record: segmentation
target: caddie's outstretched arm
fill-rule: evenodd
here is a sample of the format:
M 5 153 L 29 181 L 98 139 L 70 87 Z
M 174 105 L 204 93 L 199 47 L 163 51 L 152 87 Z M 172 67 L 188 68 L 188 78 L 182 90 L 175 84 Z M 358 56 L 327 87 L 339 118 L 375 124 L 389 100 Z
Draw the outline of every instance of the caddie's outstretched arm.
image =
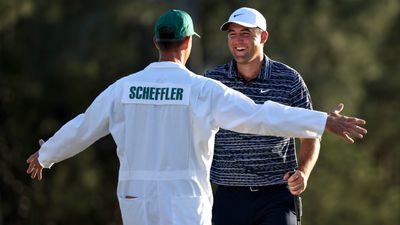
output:
M 321 138 L 325 131 L 341 137 L 350 143 L 354 143 L 354 138 L 362 138 L 368 131 L 361 127 L 367 122 L 358 118 L 345 116 L 340 114 L 344 107 L 342 102 L 330 113 L 283 105 L 272 101 L 266 101 L 263 105 L 258 105 L 252 100 L 241 93 L 234 90 L 230 89 L 221 83 L 214 82 L 209 84 L 213 86 L 212 97 L 213 101 L 212 114 L 218 126 L 224 129 L 231 130 L 236 132 L 285 137 L 304 138 Z

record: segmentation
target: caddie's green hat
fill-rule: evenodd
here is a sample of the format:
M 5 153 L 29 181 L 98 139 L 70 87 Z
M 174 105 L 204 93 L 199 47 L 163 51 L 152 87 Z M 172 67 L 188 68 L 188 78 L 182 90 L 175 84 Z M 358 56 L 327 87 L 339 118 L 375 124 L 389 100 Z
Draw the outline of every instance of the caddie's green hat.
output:
M 181 40 L 188 36 L 196 35 L 196 36 L 200 37 L 194 30 L 193 22 L 189 14 L 181 10 L 172 9 L 166 12 L 160 16 L 155 25 L 155 36 L 156 40 L 168 41 Z

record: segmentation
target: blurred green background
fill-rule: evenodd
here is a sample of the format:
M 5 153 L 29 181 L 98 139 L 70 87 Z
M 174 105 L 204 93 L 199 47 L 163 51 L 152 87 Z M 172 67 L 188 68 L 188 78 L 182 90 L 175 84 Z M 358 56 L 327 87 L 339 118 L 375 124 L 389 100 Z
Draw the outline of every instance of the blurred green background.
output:
M 327 136 L 323 138 L 320 156 L 303 197 L 304 212 L 303 224 L 346 225 L 400 225 L 400 149 L 398 144 L 400 119 L 400 2 L 396 0 L 303 0 L 291 1 L 273 0 L 241 1 L 237 0 L 161 1 L 85 0 L 0 0 L 0 221 L 0 225 L 38 224 L 43 225 L 84 224 L 99 224 L 112 225 L 121 224 L 116 192 L 118 165 L 114 144 L 110 136 L 102 139 L 81 154 L 56 165 L 50 170 L 46 170 L 42 182 L 32 181 L 26 173 L 26 158 L 38 149 L 38 138 L 47 139 L 63 124 L 85 110 L 97 94 L 119 78 L 139 70 L 159 58 L 152 41 L 153 25 L 160 14 L 170 8 L 187 10 L 193 16 L 196 31 L 203 37 L 195 40 L 188 68 L 199 74 L 216 65 L 228 62 L 231 58 L 226 43 L 226 34 L 219 31 L 219 27 L 235 9 L 246 5 L 257 9 L 267 18 L 269 38 L 264 51 L 272 58 L 285 63 L 296 69 L 307 83 L 312 96 L 315 110 L 331 111 L 340 101 L 345 104 L 345 113 L 366 119 L 369 132 L 365 139 L 349 146 L 338 138 Z

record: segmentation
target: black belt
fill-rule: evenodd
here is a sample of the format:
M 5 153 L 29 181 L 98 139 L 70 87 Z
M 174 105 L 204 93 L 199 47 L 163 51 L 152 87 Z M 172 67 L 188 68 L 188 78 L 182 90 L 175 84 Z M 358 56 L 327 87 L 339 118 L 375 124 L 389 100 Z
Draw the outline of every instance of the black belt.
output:
M 232 186 L 218 185 L 218 188 L 229 191 L 242 191 L 251 192 L 266 191 L 270 191 L 282 189 L 287 189 L 287 185 L 285 184 L 277 184 L 277 185 L 259 186 Z

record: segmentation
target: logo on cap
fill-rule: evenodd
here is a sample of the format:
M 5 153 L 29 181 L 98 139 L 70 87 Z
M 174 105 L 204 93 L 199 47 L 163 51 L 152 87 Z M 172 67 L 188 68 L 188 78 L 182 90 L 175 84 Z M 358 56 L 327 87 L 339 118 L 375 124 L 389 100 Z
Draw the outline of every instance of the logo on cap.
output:
M 245 15 L 242 13 L 238 13 L 240 14 L 236 14 L 232 17 L 238 17 L 236 16 Z

